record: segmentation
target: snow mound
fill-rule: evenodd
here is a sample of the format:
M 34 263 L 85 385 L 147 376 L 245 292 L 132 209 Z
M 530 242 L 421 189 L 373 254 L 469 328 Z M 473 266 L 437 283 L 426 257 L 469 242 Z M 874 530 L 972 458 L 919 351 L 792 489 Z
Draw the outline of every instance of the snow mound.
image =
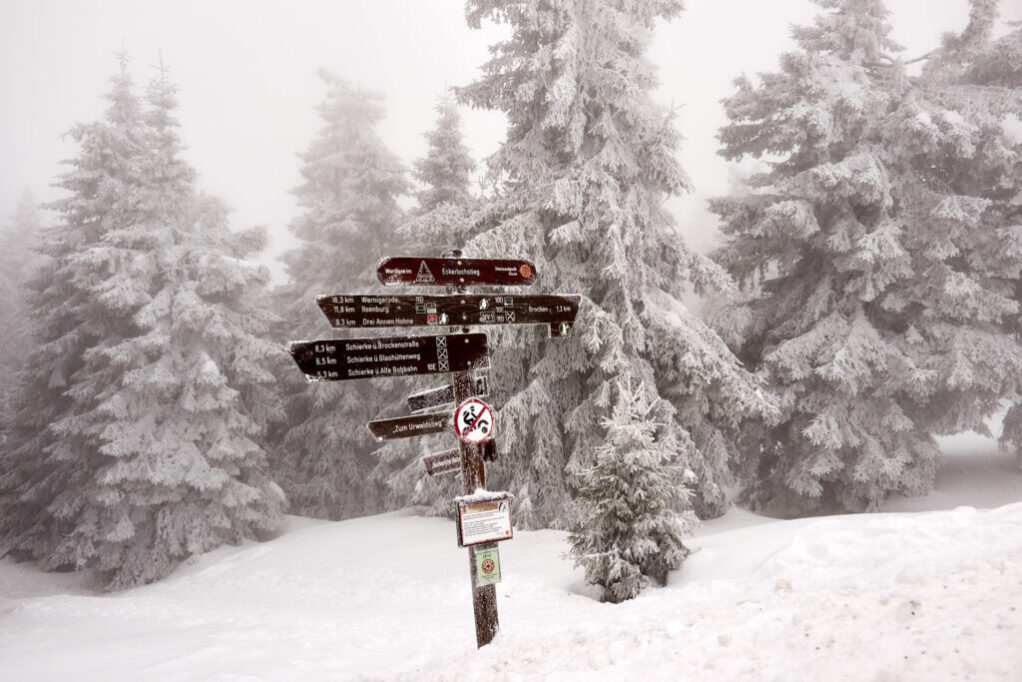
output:
M 778 521 L 737 510 L 707 525 L 689 543 L 695 552 L 667 585 L 620 605 L 599 604 L 565 555 L 565 534 L 557 531 L 516 532 L 515 540 L 500 544 L 504 581 L 497 586 L 502 631 L 491 646 L 475 649 L 468 583 L 467 553 L 457 547 L 453 522 L 401 512 L 336 523 L 292 519 L 288 532 L 272 542 L 215 550 L 151 587 L 102 596 L 80 579 L 40 574 L 29 566 L 0 563 L 0 680 L 256 680 L 389 679 L 423 680 L 622 679 L 670 680 L 813 679 L 842 680 L 1009 680 L 1022 668 L 1022 503 L 985 511 L 967 507 L 941 512 L 864 515 Z

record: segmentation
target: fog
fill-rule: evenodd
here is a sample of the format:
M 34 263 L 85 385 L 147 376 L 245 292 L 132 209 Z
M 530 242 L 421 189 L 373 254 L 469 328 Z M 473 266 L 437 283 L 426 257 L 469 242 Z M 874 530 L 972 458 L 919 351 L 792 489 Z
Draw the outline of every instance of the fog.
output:
M 58 195 L 50 184 L 75 147 L 60 136 L 73 124 L 98 118 L 106 105 L 101 97 L 116 66 L 114 52 L 127 51 L 136 83 L 144 85 L 161 53 L 180 89 L 180 118 L 189 158 L 199 172 L 203 189 L 229 202 L 237 226 L 261 224 L 270 228 L 274 253 L 290 246 L 286 226 L 297 210 L 289 190 L 299 183 L 297 152 L 303 150 L 319 125 L 314 108 L 324 94 L 315 69 L 325 67 L 362 86 L 385 93 L 388 117 L 380 131 L 387 144 L 408 163 L 426 152 L 422 133 L 434 125 L 433 107 L 447 87 L 470 83 L 487 56 L 487 46 L 502 35 L 499 26 L 473 30 L 465 24 L 461 2 L 419 2 L 395 0 L 205 1 L 114 0 L 78 2 L 68 0 L 6 1 L 0 5 L 0 219 L 7 219 L 25 188 L 43 202 Z M 717 156 L 716 130 L 725 122 L 719 100 L 728 94 L 735 76 L 775 69 L 777 55 L 790 47 L 789 26 L 810 20 L 817 8 L 807 0 L 687 0 L 685 13 L 656 32 L 650 55 L 659 68 L 662 84 L 656 97 L 676 110 L 678 128 L 685 138 L 679 157 L 694 183 L 695 193 L 668 203 L 689 242 L 705 250 L 714 240 L 714 219 L 704 211 L 706 198 L 727 190 L 729 165 Z M 943 31 L 961 29 L 968 13 L 967 0 L 889 0 L 895 36 L 912 58 L 934 47 Z M 492 152 L 503 138 L 503 116 L 492 112 L 465 111 L 466 142 L 478 160 Z M 1022 0 L 1001 0 L 1002 20 L 1022 20 Z

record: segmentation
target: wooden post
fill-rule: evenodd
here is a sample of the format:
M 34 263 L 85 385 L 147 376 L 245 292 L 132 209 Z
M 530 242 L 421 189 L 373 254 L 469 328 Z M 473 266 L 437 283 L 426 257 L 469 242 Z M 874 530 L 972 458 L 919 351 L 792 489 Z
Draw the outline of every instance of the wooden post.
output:
M 491 642 L 499 629 L 495 585 L 477 586 L 475 547 L 469 547 L 468 553 L 475 625 L 478 648 Z M 485 474 L 481 446 L 473 445 L 459 440 L 463 493 L 467 495 L 473 494 L 477 488 L 485 488 Z M 475 394 L 475 383 L 473 371 L 465 371 L 453 373 L 454 402 L 456 406 Z M 443 258 L 455 258 L 461 255 L 460 250 L 444 251 Z M 456 287 L 454 293 L 464 293 L 465 287 Z

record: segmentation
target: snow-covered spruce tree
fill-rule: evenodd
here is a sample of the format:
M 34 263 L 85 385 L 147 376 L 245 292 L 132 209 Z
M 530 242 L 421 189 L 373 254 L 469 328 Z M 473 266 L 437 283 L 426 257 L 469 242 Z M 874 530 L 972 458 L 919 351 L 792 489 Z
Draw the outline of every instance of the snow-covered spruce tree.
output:
M 544 291 L 583 294 L 582 308 L 570 339 L 546 341 L 546 329 L 490 334 L 497 352 L 492 373 L 503 394 L 501 458 L 492 468 L 490 487 L 504 486 L 516 493 L 516 522 L 526 526 L 564 525 L 573 489 L 570 473 L 591 466 L 594 451 L 608 438 L 601 420 L 611 412 L 613 387 L 618 376 L 626 374 L 656 389 L 674 415 L 661 415 L 661 438 L 677 447 L 677 461 L 695 474 L 693 502 L 701 515 L 719 514 L 725 506 L 724 490 L 732 431 L 743 417 L 769 409 L 755 379 L 745 372 L 715 332 L 686 312 L 680 301 L 688 286 L 732 287 L 729 277 L 715 264 L 688 249 L 661 205 L 667 197 L 687 190 L 690 184 L 675 159 L 679 138 L 669 113 L 649 99 L 657 80 L 644 52 L 657 19 L 671 19 L 682 9 L 679 1 L 628 2 L 471 0 L 467 6 L 467 21 L 476 28 L 486 19 L 510 25 L 510 37 L 490 47 L 494 57 L 483 66 L 483 77 L 459 92 L 465 103 L 505 112 L 509 123 L 506 142 L 488 161 L 490 175 L 502 184 L 479 222 L 489 228 L 467 246 L 472 254 L 533 259 Z
M 76 418 L 88 409 L 80 404 L 76 383 L 82 379 L 85 353 L 102 339 L 117 335 L 131 322 L 97 309 L 96 287 L 102 279 L 85 252 L 101 243 L 106 232 L 128 228 L 137 221 L 132 204 L 139 181 L 139 166 L 144 147 L 144 133 L 139 103 L 122 55 L 119 72 L 112 77 L 110 90 L 105 97 L 110 102 L 103 120 L 74 126 L 68 134 L 79 146 L 78 156 L 66 162 L 69 167 L 55 183 L 69 195 L 48 207 L 61 215 L 60 223 L 43 229 L 40 235 L 42 264 L 26 284 L 33 348 L 26 360 L 0 465 L 0 553 L 42 559 L 46 568 L 78 564 L 77 557 L 58 557 L 56 545 L 74 528 L 81 505 L 62 506 L 54 503 L 58 493 L 84 490 L 98 458 L 98 443 Z
M 438 115 L 434 128 L 425 134 L 428 144 L 426 156 L 414 162 L 414 176 L 420 185 L 416 195 L 418 206 L 413 216 L 401 226 L 400 233 L 415 251 L 424 255 L 437 255 L 445 250 L 462 246 L 478 229 L 473 213 L 478 209 L 478 199 L 471 191 L 471 176 L 477 166 L 463 141 L 461 118 L 456 103 L 449 97 L 444 97 L 436 107 Z
M 428 143 L 426 156 L 413 162 L 414 177 L 418 182 L 417 207 L 398 231 L 402 241 L 401 252 L 409 255 L 438 256 L 446 250 L 461 247 L 477 228 L 474 214 L 479 208 L 479 201 L 472 191 L 472 174 L 476 165 L 463 140 L 461 119 L 456 103 L 449 97 L 444 97 L 436 107 L 437 117 L 434 128 L 424 134 Z M 433 514 L 447 515 L 451 513 L 450 498 L 461 494 L 460 479 L 452 476 L 430 476 L 426 474 L 420 456 L 450 448 L 449 437 L 441 436 L 426 437 L 389 441 L 374 454 L 379 464 L 372 477 L 388 490 L 387 506 L 406 506 L 410 504 L 433 505 Z M 394 411 L 400 414 L 404 404 L 403 395 Z
M 4 245 L 0 253 L 0 445 L 3 441 L 3 424 L 9 416 L 10 403 L 18 372 L 24 366 L 31 346 L 23 285 L 37 259 L 34 248 L 40 232 L 41 225 L 36 203 L 30 192 L 25 190 L 9 222 L 0 229 L 0 244 Z
M 1014 309 L 1004 278 L 1015 266 L 985 260 L 998 230 L 977 234 L 986 202 L 972 190 L 947 182 L 972 155 L 946 101 L 947 91 L 927 76 L 909 79 L 888 35 L 887 12 L 879 0 L 817 0 L 826 11 L 810 26 L 793 31 L 801 50 L 782 56 L 780 72 L 761 75 L 758 87 L 743 78 L 725 105 L 731 123 L 720 131 L 725 158 L 774 156 L 770 170 L 754 176 L 752 194 L 713 201 L 729 240 L 717 257 L 749 290 L 740 357 L 769 380 L 777 394 L 783 417 L 746 432 L 744 454 L 750 502 L 804 511 L 835 503 L 848 510 L 875 509 L 893 490 L 917 495 L 930 489 L 939 452 L 931 434 L 975 426 L 1017 379 L 1019 359 L 1003 321 Z
M 671 410 L 659 405 L 663 401 L 652 388 L 619 377 L 614 388 L 612 415 L 602 421 L 607 439 L 597 448 L 594 466 L 583 472 L 583 485 L 577 496 L 578 517 L 569 539 L 570 553 L 576 565 L 584 568 L 588 582 L 604 587 L 603 600 L 616 603 L 635 597 L 649 580 L 661 586 L 666 584 L 668 572 L 679 567 L 688 552 L 681 539 L 698 523 L 692 512 L 678 513 L 679 508 L 686 506 L 688 491 L 677 485 L 684 475 L 678 461 L 679 448 L 672 440 L 672 430 L 658 419 L 671 417 Z
M 72 274 L 69 284 L 82 317 L 91 322 L 89 342 L 67 388 L 68 405 L 52 420 L 53 444 L 41 477 L 46 486 L 45 509 L 15 547 L 27 549 L 47 567 L 87 567 L 101 572 L 113 588 L 149 582 L 163 576 L 185 557 L 277 527 L 284 495 L 266 476 L 265 453 L 258 443 L 271 404 L 266 386 L 272 379 L 266 361 L 276 349 L 260 337 L 269 325 L 256 300 L 267 279 L 266 269 L 251 267 L 238 259 L 264 246 L 262 232 L 231 234 L 218 203 L 195 197 L 192 170 L 179 159 L 180 144 L 173 115 L 174 89 L 162 74 L 148 89 L 149 113 L 133 120 L 139 136 L 114 200 L 97 217 L 102 229 L 61 259 Z M 24 545 L 39 531 L 43 544 Z M 78 193 L 65 203 L 74 208 L 82 198 Z
M 983 432 L 983 417 L 993 411 L 1005 396 L 1017 401 L 1004 422 L 1003 446 L 1022 444 L 1022 408 L 1017 406 L 1022 382 L 1022 122 L 1022 28 L 1017 28 L 998 40 L 991 40 L 998 8 L 996 0 L 973 0 L 969 24 L 960 34 L 946 34 L 940 47 L 931 54 L 919 79 L 919 93 L 906 108 L 898 127 L 906 142 L 912 204 L 905 208 L 919 216 L 916 224 L 930 227 L 914 235 L 922 264 L 915 269 L 932 274 L 904 295 L 908 312 L 919 311 L 921 298 L 933 299 L 932 310 L 911 320 L 921 335 L 930 340 L 939 355 L 933 369 L 946 381 L 937 391 L 938 405 L 949 405 L 936 429 L 944 433 L 968 428 Z
M 267 340 L 270 320 L 262 308 L 268 295 L 268 271 L 241 260 L 264 249 L 266 240 L 262 229 L 232 234 L 223 208 L 217 201 L 195 195 L 193 170 L 180 158 L 181 147 L 175 118 L 176 90 L 162 70 L 147 92 L 146 141 L 137 196 L 141 220 L 123 229 L 110 231 L 86 254 L 108 267 L 98 292 L 108 315 L 129 314 L 134 327 L 130 336 L 105 338 L 85 355 L 86 364 L 75 393 L 93 403 L 91 412 L 82 416 L 86 432 L 98 441 L 100 457 L 88 489 L 62 492 L 56 503 L 78 508 L 76 528 L 59 545 L 57 554 L 110 574 L 112 586 L 129 586 L 159 579 L 186 557 L 274 530 L 279 526 L 284 499 L 280 488 L 269 479 L 263 441 L 264 426 L 275 410 L 269 359 L 280 350 Z
M 319 112 L 324 124 L 301 157 L 304 183 L 294 191 L 304 212 L 289 227 L 302 244 L 282 257 L 290 280 L 275 296 L 284 323 L 279 332 L 280 340 L 330 337 L 330 326 L 315 302 L 316 295 L 376 290 L 375 269 L 380 259 L 398 244 L 396 230 L 404 215 L 396 200 L 410 189 L 401 160 L 388 150 L 375 129 L 384 116 L 381 95 L 354 87 L 330 73 L 320 72 L 329 89 Z M 283 485 L 294 513 L 338 520 L 377 509 L 383 494 L 366 486 L 368 474 L 377 464 L 370 454 L 377 445 L 364 425 L 376 416 L 388 397 L 387 381 L 353 381 L 307 384 L 286 354 L 279 369 L 286 395 L 286 420 L 279 436 L 274 476 Z

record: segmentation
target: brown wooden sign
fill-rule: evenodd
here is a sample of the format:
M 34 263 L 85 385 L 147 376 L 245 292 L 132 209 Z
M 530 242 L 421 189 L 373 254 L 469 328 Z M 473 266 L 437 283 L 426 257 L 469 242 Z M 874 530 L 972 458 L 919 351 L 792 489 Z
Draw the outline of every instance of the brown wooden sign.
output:
M 289 349 L 292 356 L 309 381 L 332 381 L 423 374 L 435 374 L 466 371 L 488 366 L 486 335 L 481 333 L 468 334 L 452 334 L 435 336 L 335 339 L 291 342 Z
M 577 295 L 464 295 L 443 296 L 387 295 L 335 295 L 317 297 L 317 303 L 333 326 L 341 329 L 416 326 L 463 326 L 543 323 L 555 326 L 565 323 L 570 327 L 577 315 L 581 296 Z
M 451 414 L 442 412 L 415 416 L 371 421 L 367 426 L 377 440 L 404 438 L 444 432 L 452 428 Z
M 448 385 L 410 395 L 407 399 L 409 410 L 414 413 L 454 404 L 454 394 L 453 387 Z M 476 396 L 488 396 L 488 384 L 486 375 L 479 375 L 475 377 Z
M 452 258 L 393 257 L 382 260 L 377 269 L 378 278 L 385 285 L 460 286 L 475 285 L 509 286 L 532 285 L 536 277 L 535 265 L 528 261 L 517 259 L 513 260 Z
M 427 473 L 431 476 L 459 471 L 461 470 L 461 458 L 459 449 L 454 449 L 426 456 L 422 460 L 425 466 Z

